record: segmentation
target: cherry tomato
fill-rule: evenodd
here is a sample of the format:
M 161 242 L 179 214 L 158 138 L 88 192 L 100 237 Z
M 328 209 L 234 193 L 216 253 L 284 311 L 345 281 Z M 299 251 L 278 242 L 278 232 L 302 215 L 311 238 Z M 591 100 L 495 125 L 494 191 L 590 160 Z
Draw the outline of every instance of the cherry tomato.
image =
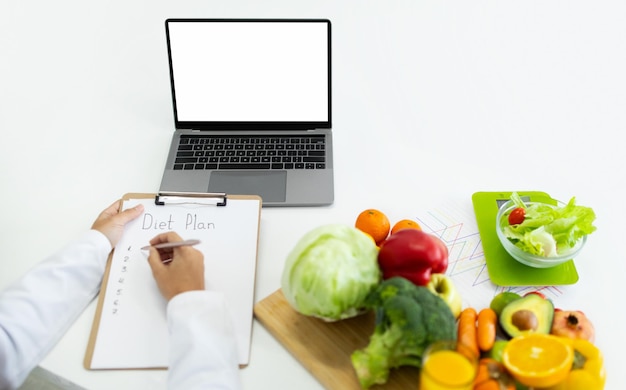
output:
M 525 210 L 523 207 L 519 207 L 512 210 L 508 217 L 509 224 L 511 225 L 515 225 L 520 224 L 524 221 L 525 217 Z

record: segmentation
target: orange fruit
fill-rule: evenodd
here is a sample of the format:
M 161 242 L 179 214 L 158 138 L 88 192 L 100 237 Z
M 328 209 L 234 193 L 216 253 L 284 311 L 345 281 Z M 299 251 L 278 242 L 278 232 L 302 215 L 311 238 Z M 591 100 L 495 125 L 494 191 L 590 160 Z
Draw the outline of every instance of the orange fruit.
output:
M 381 211 L 374 209 L 368 209 L 361 212 L 358 216 L 355 223 L 356 228 L 368 234 L 373 238 L 377 245 L 379 245 L 386 239 L 389 234 L 390 228 L 390 223 L 388 217 Z
M 574 351 L 571 345 L 557 336 L 538 333 L 531 333 L 515 337 L 509 341 L 502 354 L 502 362 L 511 375 L 519 382 L 530 387 L 548 387 L 553 386 L 565 380 L 571 369 L 574 357 Z
M 391 234 L 393 234 L 398 231 L 404 229 L 408 229 L 408 228 L 421 230 L 421 226 L 415 221 L 408 219 L 404 219 L 399 221 L 391 228 Z

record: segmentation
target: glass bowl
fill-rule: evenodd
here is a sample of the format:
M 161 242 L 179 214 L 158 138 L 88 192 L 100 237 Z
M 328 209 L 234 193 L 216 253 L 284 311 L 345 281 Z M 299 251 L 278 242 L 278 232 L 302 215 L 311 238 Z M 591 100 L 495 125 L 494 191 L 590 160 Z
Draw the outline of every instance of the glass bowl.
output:
M 585 236 L 578 240 L 575 246 L 568 251 L 557 256 L 550 257 L 535 255 L 527 252 L 518 247 L 506 237 L 503 231 L 503 227 L 508 225 L 508 216 L 512 210 L 516 207 L 510 199 L 500 207 L 496 216 L 496 233 L 504 249 L 517 261 L 525 265 L 536 268 L 547 268 L 554 267 L 573 259 L 582 249 L 586 242 L 587 237 Z M 525 202 L 527 206 L 537 202 Z M 564 205 L 560 202 L 558 202 L 560 206 Z

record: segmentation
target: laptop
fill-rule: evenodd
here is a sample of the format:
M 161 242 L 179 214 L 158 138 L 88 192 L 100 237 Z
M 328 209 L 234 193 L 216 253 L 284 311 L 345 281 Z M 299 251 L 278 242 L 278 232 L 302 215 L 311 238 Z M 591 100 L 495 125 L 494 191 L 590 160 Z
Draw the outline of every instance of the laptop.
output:
M 219 193 L 262 196 L 263 206 L 315 206 L 332 204 L 334 199 L 332 130 L 331 125 L 331 22 L 324 19 L 167 19 L 165 23 L 175 124 L 175 129 L 160 186 L 160 192 L 184 192 Z

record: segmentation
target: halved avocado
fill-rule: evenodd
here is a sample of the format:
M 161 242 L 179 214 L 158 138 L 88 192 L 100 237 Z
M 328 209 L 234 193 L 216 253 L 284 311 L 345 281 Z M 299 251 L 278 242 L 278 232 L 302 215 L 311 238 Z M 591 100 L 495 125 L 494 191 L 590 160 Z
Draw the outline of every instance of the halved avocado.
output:
M 499 318 L 499 323 L 506 334 L 510 337 L 514 337 L 528 333 L 540 333 L 549 334 L 551 329 L 554 313 L 554 307 L 552 302 L 535 294 L 529 294 L 529 295 L 509 303 L 503 308 Z

